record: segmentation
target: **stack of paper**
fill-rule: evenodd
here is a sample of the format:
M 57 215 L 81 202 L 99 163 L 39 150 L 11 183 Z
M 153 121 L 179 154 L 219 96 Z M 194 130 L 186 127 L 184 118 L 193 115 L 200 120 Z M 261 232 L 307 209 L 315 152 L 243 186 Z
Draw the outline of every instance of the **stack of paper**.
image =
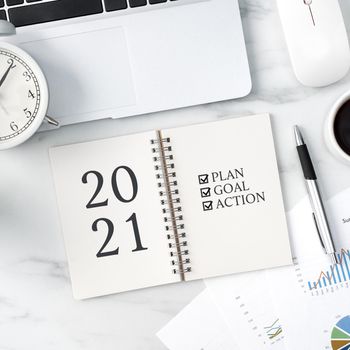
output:
M 196 298 L 158 333 L 159 337 L 170 350 L 200 350 L 253 349 L 328 350 L 350 350 L 350 193 L 350 188 L 330 200 L 327 207 L 341 264 L 332 266 L 328 257 L 323 253 L 314 224 L 310 205 L 307 198 L 301 201 L 288 215 L 294 261 L 292 266 L 206 280 L 207 289 Z

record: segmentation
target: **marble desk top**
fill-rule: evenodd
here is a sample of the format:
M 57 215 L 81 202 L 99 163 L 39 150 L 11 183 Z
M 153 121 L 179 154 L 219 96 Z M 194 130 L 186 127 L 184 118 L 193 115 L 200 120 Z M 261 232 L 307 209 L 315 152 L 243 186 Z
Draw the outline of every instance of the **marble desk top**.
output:
M 71 290 L 47 150 L 50 146 L 132 133 L 157 128 L 176 126 L 215 120 L 231 115 L 245 115 L 264 112 L 271 112 L 275 136 L 279 166 L 287 211 L 306 194 L 295 149 L 292 126 L 297 123 L 303 128 L 311 150 L 319 176 L 322 180 L 322 190 L 326 199 L 350 186 L 350 167 L 339 162 L 327 151 L 323 138 L 323 123 L 333 102 L 344 92 L 350 89 L 350 74 L 340 82 L 329 87 L 320 89 L 305 88 L 297 82 L 292 71 L 276 8 L 275 1 L 259 0 L 241 0 L 240 4 L 252 75 L 253 87 L 252 93 L 246 98 L 190 108 L 116 120 L 106 120 L 64 127 L 54 132 L 37 133 L 28 143 L 15 149 L 0 153 L 0 191 L 1 195 L 0 210 L 0 350 L 26 350 L 31 349 L 60 350 L 165 349 L 154 334 L 205 288 L 202 281 L 178 284 L 125 293 L 79 302 L 73 300 Z M 344 16 L 350 33 L 350 2 L 341 0 Z

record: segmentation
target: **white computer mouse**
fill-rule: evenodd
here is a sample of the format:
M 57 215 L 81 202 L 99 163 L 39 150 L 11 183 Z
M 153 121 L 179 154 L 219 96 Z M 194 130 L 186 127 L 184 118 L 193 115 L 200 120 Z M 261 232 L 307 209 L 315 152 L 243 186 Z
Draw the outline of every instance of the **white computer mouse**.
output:
M 349 69 L 350 65 L 350 54 L 349 43 L 344 22 L 338 0 L 277 0 L 278 7 L 286 40 L 294 71 L 298 80 L 304 85 L 312 87 L 320 87 L 329 85 L 339 80 L 345 76 Z

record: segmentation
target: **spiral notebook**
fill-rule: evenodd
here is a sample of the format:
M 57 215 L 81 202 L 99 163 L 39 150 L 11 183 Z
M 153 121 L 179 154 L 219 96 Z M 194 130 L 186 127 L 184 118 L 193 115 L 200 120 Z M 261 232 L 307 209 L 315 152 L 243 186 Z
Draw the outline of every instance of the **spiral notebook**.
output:
M 269 114 L 229 119 L 215 122 L 149 132 L 51 148 L 50 154 L 74 297 L 81 299 L 152 286 L 291 264 L 291 256 L 286 222 Z

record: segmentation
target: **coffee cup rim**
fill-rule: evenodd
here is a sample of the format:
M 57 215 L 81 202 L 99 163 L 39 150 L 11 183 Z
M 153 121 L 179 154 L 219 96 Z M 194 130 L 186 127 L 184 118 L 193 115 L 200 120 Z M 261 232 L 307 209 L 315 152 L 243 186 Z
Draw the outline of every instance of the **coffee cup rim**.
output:
M 328 138 L 332 145 L 333 150 L 337 152 L 337 154 L 347 161 L 350 162 L 350 155 L 345 152 L 339 145 L 335 136 L 334 129 L 334 122 L 337 114 L 339 110 L 344 104 L 345 102 L 350 100 L 350 91 L 347 91 L 337 99 L 337 100 L 332 107 L 330 111 L 327 124 L 328 124 L 326 130 Z

